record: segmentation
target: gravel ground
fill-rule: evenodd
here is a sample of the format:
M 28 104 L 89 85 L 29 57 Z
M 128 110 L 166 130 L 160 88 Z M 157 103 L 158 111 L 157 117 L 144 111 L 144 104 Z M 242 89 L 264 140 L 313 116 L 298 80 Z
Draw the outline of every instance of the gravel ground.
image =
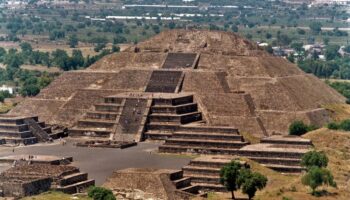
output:
M 159 144 L 157 143 L 152 143 L 144 142 L 140 143 L 136 146 L 125 149 L 96 148 L 78 147 L 73 146 L 73 142 L 68 140 L 65 146 L 57 142 L 50 144 L 40 144 L 20 147 L 16 147 L 14 153 L 12 147 L 0 147 L 0 156 L 18 155 L 22 154 L 33 155 L 44 155 L 67 156 L 73 156 L 73 165 L 79 167 L 81 171 L 89 173 L 89 177 L 96 180 L 96 185 L 100 185 L 103 184 L 107 177 L 111 175 L 113 171 L 128 168 L 145 168 L 168 169 L 181 169 L 181 167 L 189 163 L 190 158 L 186 157 L 162 155 L 155 153 Z M 0 171 L 1 171 L 9 167 L 1 164 Z

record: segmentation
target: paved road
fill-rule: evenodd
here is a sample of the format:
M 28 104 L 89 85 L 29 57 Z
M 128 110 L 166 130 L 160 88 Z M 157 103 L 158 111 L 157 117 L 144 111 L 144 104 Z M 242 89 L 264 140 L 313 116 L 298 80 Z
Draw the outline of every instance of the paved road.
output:
M 151 151 L 155 151 L 159 145 L 155 143 L 139 143 L 137 146 L 121 150 L 121 149 L 96 148 L 78 147 L 73 146 L 69 140 L 65 146 L 59 144 L 35 145 L 15 148 L 15 152 L 12 152 L 12 148 L 6 147 L 0 147 L 0 156 L 17 155 L 21 154 L 40 155 L 73 156 L 73 165 L 79 167 L 81 171 L 88 172 L 90 177 L 96 180 L 96 184 L 100 185 L 105 181 L 107 177 L 111 175 L 114 170 L 129 168 L 154 168 L 161 169 L 159 168 L 172 169 L 180 169 L 190 161 L 190 158 L 176 156 L 162 155 L 157 154 Z

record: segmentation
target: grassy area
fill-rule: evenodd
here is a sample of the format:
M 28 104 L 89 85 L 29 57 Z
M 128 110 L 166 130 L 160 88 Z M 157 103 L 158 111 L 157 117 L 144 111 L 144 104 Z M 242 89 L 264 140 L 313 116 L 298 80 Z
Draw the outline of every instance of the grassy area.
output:
M 336 121 L 341 121 L 350 118 L 350 105 L 348 104 L 329 104 L 331 105 L 327 105 L 323 106 L 323 107 L 331 112 L 331 118 Z
M 62 192 L 48 191 L 50 192 L 43 193 L 39 195 L 27 197 L 22 199 L 23 200 L 73 200 L 71 199 L 78 200 L 93 200 L 85 195 L 72 195 L 61 193 Z
M 6 104 L 0 103 L 0 114 L 2 114 L 6 113 L 14 107 L 12 104 Z

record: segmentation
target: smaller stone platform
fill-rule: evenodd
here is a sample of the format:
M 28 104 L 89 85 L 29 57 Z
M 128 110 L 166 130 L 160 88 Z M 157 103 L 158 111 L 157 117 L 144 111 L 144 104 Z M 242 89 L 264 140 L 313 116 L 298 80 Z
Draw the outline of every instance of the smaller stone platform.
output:
M 240 161 L 238 157 L 226 155 L 222 156 L 223 155 L 207 156 L 201 156 L 190 161 L 190 163 L 182 168 L 184 177 L 190 179 L 191 186 L 197 186 L 198 190 L 205 191 L 226 191 L 226 188 L 220 184 L 220 171 L 222 167 L 234 160 L 240 163 L 243 167 L 249 168 L 249 165 L 244 161 Z
M 87 188 L 95 184 L 95 181 L 91 179 L 88 179 L 88 174 L 80 171 L 78 167 L 67 165 L 36 164 L 27 164 L 23 163 L 13 167 L 5 171 L 0 174 L 0 190 L 2 190 L 5 197 L 22 197 L 40 193 L 51 189 L 71 194 L 75 193 L 82 192 Z M 13 187 L 8 187 L 10 185 Z
M 136 142 L 126 141 L 122 141 L 104 140 L 89 140 L 85 141 L 80 141 L 74 144 L 79 147 L 92 147 L 109 148 L 118 148 L 122 149 L 134 146 L 138 145 L 137 144 Z
M 24 161 L 25 162 L 29 161 L 34 164 L 52 164 L 50 165 L 71 164 L 69 163 L 73 162 L 73 157 L 67 156 L 69 157 L 63 157 L 44 155 L 11 155 L 13 156 L 8 156 L 0 157 L 0 163 L 14 163 L 15 161 L 22 162 Z
M 295 136 L 272 136 L 265 138 L 261 139 L 261 143 L 249 145 L 245 146 L 238 151 L 238 155 L 248 158 L 276 171 L 288 173 L 299 173 L 305 169 L 300 165 L 301 161 L 301 158 L 304 154 L 312 149 L 312 144 L 310 140 Z
M 113 172 L 112 176 L 108 178 L 106 182 L 102 185 L 105 187 L 112 190 L 117 199 L 157 199 L 180 200 L 178 199 L 187 200 L 194 198 L 194 193 L 198 192 L 197 187 L 190 185 L 188 180 L 183 179 L 182 175 L 182 171 L 165 169 L 144 169 L 130 168 Z M 136 198 L 127 198 L 131 196 Z
M 4 114 L 6 115 L 0 115 L 0 144 L 5 145 L 3 144 L 10 145 L 17 145 L 22 144 L 26 145 L 33 144 L 40 142 L 50 142 L 54 139 L 56 139 L 64 136 L 64 131 L 58 130 L 53 131 L 51 127 L 46 125 L 45 122 L 39 121 L 38 116 L 22 116 L 10 115 Z

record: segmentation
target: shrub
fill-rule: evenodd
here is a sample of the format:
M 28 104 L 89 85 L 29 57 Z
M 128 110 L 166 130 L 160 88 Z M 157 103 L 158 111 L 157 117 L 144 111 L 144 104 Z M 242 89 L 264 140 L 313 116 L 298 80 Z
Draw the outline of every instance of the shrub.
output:
M 334 122 L 332 122 L 328 124 L 327 127 L 329 129 L 334 130 L 338 130 L 339 128 L 338 124 Z
M 333 122 L 329 123 L 327 126 L 328 129 L 335 130 L 339 130 L 350 131 L 350 119 L 346 119 L 348 120 L 344 120 L 339 123 Z
M 333 176 L 330 171 L 324 168 L 320 168 L 315 166 L 311 168 L 310 169 L 304 176 L 303 175 L 302 182 L 303 184 L 309 186 L 312 190 L 312 195 L 315 195 L 316 193 L 316 188 L 322 185 L 329 185 L 333 187 L 336 187 L 336 183 L 334 180 Z
M 92 200 L 116 200 L 116 199 L 113 194 L 111 190 L 101 187 L 96 187 L 92 186 L 94 187 L 90 187 L 88 191 L 88 196 L 92 198 L 94 199 Z
M 341 122 L 340 121 L 339 128 L 340 129 L 347 131 L 350 131 L 350 119 L 346 119 L 348 120 L 345 120 Z
M 305 134 L 307 131 L 308 133 L 309 127 L 305 124 L 303 123 L 305 122 L 299 121 L 294 121 L 289 127 L 289 134 L 292 135 L 297 135 L 299 136 Z
M 305 154 L 304 154 L 302 158 L 301 165 L 306 167 L 309 169 L 312 167 L 316 166 L 317 167 L 327 167 L 328 163 L 328 159 L 325 153 L 321 152 L 314 151 L 310 151 Z

